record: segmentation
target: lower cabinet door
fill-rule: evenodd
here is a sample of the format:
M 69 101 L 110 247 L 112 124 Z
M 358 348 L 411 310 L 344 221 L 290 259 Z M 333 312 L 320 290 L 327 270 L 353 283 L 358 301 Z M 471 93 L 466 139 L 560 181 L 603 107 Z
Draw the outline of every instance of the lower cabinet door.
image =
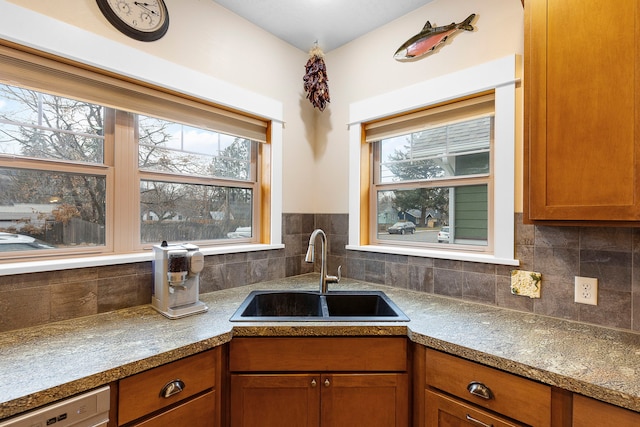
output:
M 159 414 L 153 417 L 132 425 L 131 427 L 213 427 L 217 426 L 215 390 L 213 390 Z
M 409 408 L 408 375 L 391 373 L 373 374 L 360 373 L 356 374 L 231 374 L 231 427 L 317 427 L 321 426 L 340 427 L 405 427 L 409 425 Z
M 231 374 L 231 406 L 230 411 L 231 427 L 282 427 L 286 426 L 305 427 L 320 427 L 320 375 L 306 374 Z
M 391 373 L 375 374 L 357 373 L 359 374 L 323 374 L 321 378 L 321 426 L 340 427 L 404 427 L 409 425 L 409 406 L 408 375 Z
M 640 426 L 640 413 L 614 406 L 610 404 L 576 394 L 573 395 L 573 427 L 589 427 L 593 426 L 604 427 L 625 427 Z
M 425 427 L 467 427 L 471 426 L 480 427 L 521 427 L 525 425 L 516 423 L 492 414 L 459 400 L 434 392 L 430 390 L 426 390 L 425 397 Z

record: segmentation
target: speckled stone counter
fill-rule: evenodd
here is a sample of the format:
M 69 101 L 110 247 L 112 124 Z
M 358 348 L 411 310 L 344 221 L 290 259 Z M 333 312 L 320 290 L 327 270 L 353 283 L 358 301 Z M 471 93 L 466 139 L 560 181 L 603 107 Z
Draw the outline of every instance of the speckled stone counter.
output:
M 250 291 L 257 289 L 318 289 L 318 275 L 306 275 L 206 294 L 200 297 L 210 308 L 208 312 L 176 320 L 169 320 L 154 311 L 149 305 L 0 334 L 0 419 L 55 401 L 228 342 L 235 336 L 330 336 L 395 335 L 408 336 L 412 341 L 516 374 L 640 412 L 640 334 L 630 333 L 430 295 L 345 279 L 338 285 L 332 284 L 330 289 L 383 290 L 410 318 L 411 322 L 352 323 L 348 322 L 232 323 L 228 320 Z

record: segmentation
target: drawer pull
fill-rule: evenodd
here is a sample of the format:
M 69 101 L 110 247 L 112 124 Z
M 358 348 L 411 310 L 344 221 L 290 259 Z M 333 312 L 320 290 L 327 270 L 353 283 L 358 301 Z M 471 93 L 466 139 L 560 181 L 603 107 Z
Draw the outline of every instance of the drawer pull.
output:
M 493 394 L 487 386 L 479 382 L 473 381 L 468 384 L 467 389 L 472 395 L 488 400 L 493 399 Z
M 324 385 L 325 387 L 329 387 L 330 385 L 331 384 L 329 379 L 328 378 L 324 380 Z
M 312 379 L 311 383 L 311 387 L 316 387 L 317 385 L 316 379 L 314 379 L 316 378 Z
M 468 414 L 466 414 L 466 419 L 470 422 L 474 423 L 483 427 L 493 427 L 493 424 L 488 424 L 476 419 L 472 417 Z
M 185 387 L 185 383 L 179 379 L 171 381 L 164 386 L 160 392 L 160 396 L 164 398 L 168 398 L 182 392 Z

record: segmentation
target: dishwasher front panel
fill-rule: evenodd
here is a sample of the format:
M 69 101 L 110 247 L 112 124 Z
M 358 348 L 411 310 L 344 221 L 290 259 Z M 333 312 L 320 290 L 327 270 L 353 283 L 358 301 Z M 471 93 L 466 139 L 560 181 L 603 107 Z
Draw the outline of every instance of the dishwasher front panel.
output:
M 0 421 L 0 427 L 106 427 L 109 420 L 110 392 L 109 385 L 43 407 L 4 421 Z

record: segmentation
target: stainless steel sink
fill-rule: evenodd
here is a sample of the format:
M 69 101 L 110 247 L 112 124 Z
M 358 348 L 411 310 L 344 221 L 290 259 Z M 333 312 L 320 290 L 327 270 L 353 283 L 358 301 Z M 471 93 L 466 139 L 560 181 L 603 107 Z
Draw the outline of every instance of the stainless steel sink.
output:
M 410 319 L 381 291 L 333 291 L 323 294 L 311 291 L 253 291 L 247 297 L 233 315 L 231 321 L 271 322 L 278 321 L 350 321 L 354 322 L 365 321 L 406 321 Z

